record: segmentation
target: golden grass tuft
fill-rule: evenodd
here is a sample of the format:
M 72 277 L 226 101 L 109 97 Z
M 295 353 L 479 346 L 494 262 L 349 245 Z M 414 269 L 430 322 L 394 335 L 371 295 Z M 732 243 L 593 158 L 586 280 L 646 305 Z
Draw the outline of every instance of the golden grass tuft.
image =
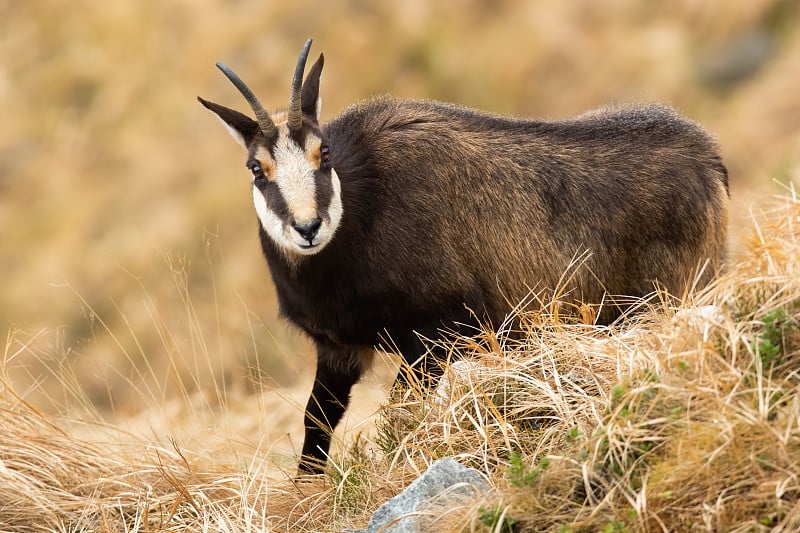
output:
M 86 441 L 64 432 L 44 415 L 15 395 L 4 383 L 0 406 L 3 431 L 0 437 L 0 530 L 17 532 L 88 531 L 108 532 L 207 531 L 251 531 L 296 530 L 298 522 L 305 531 L 311 526 L 320 530 L 329 513 L 326 508 L 327 490 L 320 480 L 298 484 L 285 480 L 279 481 L 267 475 L 267 462 L 258 454 L 248 465 L 230 465 L 180 449 L 176 444 L 165 447 L 112 428 L 105 428 L 109 437 L 106 441 Z
M 216 455 L 186 450 L 163 434 L 152 440 L 106 425 L 94 438 L 76 437 L 61 420 L 43 414 L 17 393 L 6 375 L 0 397 L 0 531 L 340 531 L 347 527 L 364 527 L 374 509 L 404 488 L 435 459 L 450 455 L 485 472 L 493 488 L 482 500 L 449 507 L 429 519 L 435 531 L 793 531 L 800 528 L 800 202 L 793 192 L 774 208 L 755 217 L 745 253 L 714 285 L 680 303 L 657 295 L 621 323 L 607 328 L 575 323 L 546 312 L 518 311 L 515 322 L 523 337 L 486 330 L 476 339 L 451 339 L 448 345 L 455 361 L 446 367 L 444 383 L 429 395 L 415 389 L 394 392 L 373 430 L 358 434 L 335 453 L 325 478 L 296 480 L 276 474 L 268 454 L 259 449 L 247 460 L 227 463 Z M 252 396 L 231 396 L 221 409 L 233 413 L 238 402 L 253 402 Z M 7 352 L 3 369 L 16 354 Z

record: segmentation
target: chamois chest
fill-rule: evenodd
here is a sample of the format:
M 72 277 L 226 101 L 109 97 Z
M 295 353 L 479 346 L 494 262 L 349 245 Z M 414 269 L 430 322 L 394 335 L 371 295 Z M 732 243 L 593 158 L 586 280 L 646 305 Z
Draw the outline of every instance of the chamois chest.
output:
M 321 261 L 316 257 L 299 266 L 289 267 L 262 231 L 261 236 L 262 246 L 277 293 L 281 315 L 316 340 L 339 345 L 373 346 L 380 343 L 378 332 L 390 326 L 393 308 L 402 303 L 404 299 L 402 293 L 387 299 L 386 295 L 371 297 L 358 282 L 363 276 L 357 268 L 336 262 Z

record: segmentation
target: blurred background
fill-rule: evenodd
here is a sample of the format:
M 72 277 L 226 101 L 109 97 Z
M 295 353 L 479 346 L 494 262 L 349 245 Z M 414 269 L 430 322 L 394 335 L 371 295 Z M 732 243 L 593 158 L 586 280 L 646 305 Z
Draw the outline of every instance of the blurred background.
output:
M 0 331 L 7 332 L 6 366 L 18 391 L 44 410 L 57 410 L 76 395 L 103 412 L 125 416 L 148 404 L 201 393 L 209 404 L 239 394 L 309 382 L 314 368 L 307 342 L 277 319 L 275 298 L 258 244 L 244 155 L 212 115 L 195 101 L 197 95 L 246 111 L 244 100 L 213 65 L 220 59 L 240 74 L 268 108 L 285 107 L 295 59 L 306 37 L 314 37 L 312 56 L 326 52 L 326 69 L 322 80 L 323 120 L 334 117 L 352 102 L 386 92 L 402 97 L 441 99 L 502 114 L 558 119 L 613 102 L 667 102 L 717 135 L 730 173 L 732 262 L 752 207 L 800 177 L 800 3 L 795 0 L 681 0 L 670 2 L 622 0 L 560 2 L 475 0 L 427 2 L 208 0 L 74 2 L 64 0 L 0 1 Z

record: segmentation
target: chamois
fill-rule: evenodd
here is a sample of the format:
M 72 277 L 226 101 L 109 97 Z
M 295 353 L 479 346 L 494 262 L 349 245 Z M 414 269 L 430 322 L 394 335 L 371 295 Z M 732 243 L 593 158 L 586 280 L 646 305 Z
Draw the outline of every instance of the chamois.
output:
M 351 388 L 370 365 L 375 347 L 389 340 L 427 387 L 442 371 L 425 361 L 435 357 L 420 338 L 440 338 L 443 331 L 470 333 L 478 321 L 498 325 L 511 310 L 511 304 L 532 294 L 553 294 L 574 258 L 585 257 L 585 264 L 574 272 L 561 298 L 567 303 L 586 302 L 599 308 L 598 322 L 611 323 L 625 308 L 608 302 L 615 295 L 644 297 L 658 286 L 680 296 L 689 286 L 703 286 L 721 269 L 726 247 L 728 190 L 727 173 L 714 140 L 699 126 L 662 105 L 608 107 L 565 120 L 545 121 L 503 117 L 446 103 L 379 97 L 354 105 L 326 124 L 320 124 L 319 84 L 324 60 L 322 53 L 302 82 L 311 39 L 303 47 L 294 73 L 288 109 L 270 114 L 235 73 L 218 62 L 217 66 L 245 97 L 257 119 L 198 97 L 199 102 L 216 114 L 246 151 L 261 245 L 277 292 L 280 314 L 313 338 L 317 352 L 316 379 L 304 414 L 305 436 L 298 472 L 323 473 L 332 433 L 349 404 Z

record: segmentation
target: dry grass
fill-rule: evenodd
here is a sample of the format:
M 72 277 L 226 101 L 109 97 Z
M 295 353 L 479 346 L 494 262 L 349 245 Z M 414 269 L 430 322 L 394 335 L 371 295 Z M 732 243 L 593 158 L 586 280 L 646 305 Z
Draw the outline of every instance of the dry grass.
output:
M 0 39 L 0 278 L 0 331 L 8 327 L 0 404 L 0 531 L 337 530 L 366 521 L 367 514 L 440 455 L 454 454 L 487 472 L 496 488 L 489 500 L 438 522 L 440 530 L 482 526 L 501 516 L 515 520 L 518 528 L 591 530 L 774 529 L 792 530 L 797 524 L 796 376 L 792 370 L 797 351 L 797 202 L 793 199 L 767 215 L 747 218 L 753 195 L 800 177 L 800 29 L 800 5 L 790 0 L 651 3 L 637 0 L 543 4 L 478 0 L 436 4 L 422 0 L 371 5 L 359 1 L 319 2 L 138 2 L 127 0 L 71 6 L 62 0 L 0 3 L 6 29 Z M 456 339 L 453 351 L 482 363 L 468 371 L 470 385 L 444 397 L 422 398 L 415 390 L 394 399 L 375 428 L 369 420 L 382 391 L 374 382 L 362 387 L 327 480 L 297 485 L 290 481 L 311 370 L 308 344 L 275 319 L 274 299 L 255 237 L 254 221 L 238 149 L 193 98 L 197 93 L 230 105 L 241 103 L 212 65 L 219 58 L 237 67 L 269 107 L 283 104 L 298 46 L 309 34 L 326 54 L 323 119 L 356 100 L 378 93 L 443 99 L 502 113 L 559 118 L 613 101 L 666 101 L 717 134 L 731 175 L 732 272 L 707 292 L 678 306 L 656 300 L 619 330 L 595 330 L 540 313 L 520 315 L 528 336 L 523 342 L 487 330 L 481 343 Z M 749 72 L 726 79 L 724 60 L 740 57 L 738 45 L 768 44 Z
M 489 473 L 498 491 L 484 506 L 484 521 L 489 523 L 505 509 L 505 520 L 515 520 L 515 530 L 606 531 L 748 531 L 757 530 L 796 531 L 800 526 L 800 374 L 800 205 L 795 197 L 755 222 L 747 253 L 712 287 L 677 307 L 657 301 L 647 305 L 653 309 L 630 317 L 621 327 L 605 330 L 551 320 L 537 313 L 523 341 L 513 341 L 487 333 L 489 342 L 468 348 L 481 364 L 466 368 L 445 405 L 433 401 L 429 410 L 416 402 L 395 412 L 387 409 L 388 429 L 412 421 L 394 434 L 396 442 L 382 442 L 392 469 L 412 472 L 437 457 L 452 454 Z M 503 532 L 502 519 L 494 524 Z
M 363 526 L 374 508 L 399 491 L 436 458 L 452 455 L 486 473 L 495 489 L 480 502 L 446 510 L 432 520 L 431 530 L 557 531 L 793 531 L 800 528 L 800 245 L 800 200 L 787 196 L 774 209 L 754 217 L 746 252 L 714 286 L 681 303 L 655 298 L 617 327 L 599 328 L 568 322 L 541 311 L 518 311 L 522 339 L 485 330 L 480 340 L 455 339 L 451 345 L 453 357 L 468 356 L 467 362 L 449 365 L 447 384 L 429 396 L 413 390 L 396 394 L 381 414 L 375 430 L 346 440 L 324 479 L 296 481 L 281 472 L 270 450 L 257 447 L 229 462 L 217 450 L 190 452 L 164 434 L 131 433 L 95 420 L 91 438 L 75 436 L 76 420 L 53 419 L 19 397 L 6 375 L 2 383 L 0 453 L 0 531 L 340 531 L 343 527 Z M 218 414 L 221 420 L 254 398 L 231 396 Z M 8 342 L 4 369 L 23 351 L 31 347 Z

